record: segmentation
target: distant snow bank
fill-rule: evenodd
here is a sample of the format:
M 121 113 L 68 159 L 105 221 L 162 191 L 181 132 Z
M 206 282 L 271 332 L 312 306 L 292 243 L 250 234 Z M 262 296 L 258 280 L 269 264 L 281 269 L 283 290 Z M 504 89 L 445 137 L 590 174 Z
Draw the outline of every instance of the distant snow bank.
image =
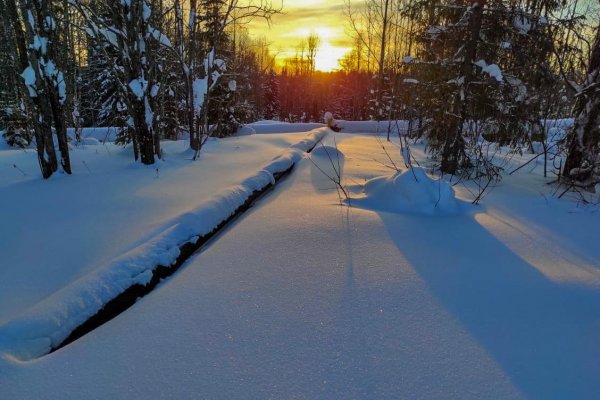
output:
M 0 356 L 16 358 L 20 360 L 30 360 L 48 353 L 63 342 L 72 331 L 102 309 L 104 305 L 135 284 L 146 285 L 152 277 L 152 272 L 158 265 L 172 266 L 179 254 L 179 247 L 186 243 L 195 243 L 198 239 L 214 230 L 221 222 L 226 220 L 255 192 L 263 189 L 274 182 L 274 174 L 285 171 L 290 168 L 302 157 L 304 153 L 324 138 L 329 130 L 325 128 L 310 131 L 304 139 L 290 147 L 285 153 L 275 158 L 261 170 L 172 221 L 166 228 L 147 241 L 112 261 L 107 265 L 79 279 L 25 312 L 19 317 L 0 326 Z
M 81 129 L 80 135 L 82 139 L 94 139 L 100 142 L 112 142 L 116 140 L 118 133 L 123 129 L 119 127 L 87 127 Z M 74 128 L 67 128 L 67 134 L 74 142 L 76 129 Z
M 245 135 L 251 132 L 259 134 L 280 133 L 286 133 L 308 131 L 326 126 L 321 123 L 292 123 L 267 120 L 259 121 L 245 125 L 238 131 L 237 135 Z M 388 126 L 394 134 L 399 129 L 407 129 L 408 125 L 408 121 L 399 120 L 397 121 L 355 121 L 335 120 L 335 123 L 341 128 L 343 133 L 374 133 L 387 134 Z
M 350 204 L 365 208 L 388 212 L 427 215 L 452 215 L 460 212 L 461 206 L 451 185 L 440 179 L 431 179 L 422 168 L 416 167 L 398 174 L 373 178 L 364 184 L 364 191 L 365 197 L 350 200 Z
M 305 132 L 324 127 L 323 123 L 293 123 L 270 120 L 262 120 L 241 126 L 238 130 L 236 136 L 259 134 Z M 404 134 L 408 129 L 408 120 L 386 121 L 357 121 L 335 120 L 336 124 L 341 128 L 343 133 L 375 133 L 386 136 L 389 128 L 391 134 L 397 135 L 399 131 Z M 113 142 L 122 128 L 118 127 L 87 127 L 81 129 L 80 135 L 83 140 L 82 144 L 91 145 L 107 142 Z M 540 121 L 547 131 L 548 141 L 554 141 L 564 137 L 567 131 L 574 123 L 573 117 L 564 119 L 546 120 Z M 68 128 L 67 133 L 71 140 L 75 141 L 75 128 Z M 9 147 L 4 140 L 0 140 L 0 149 Z M 187 138 L 187 134 L 178 135 L 183 139 Z M 415 123 L 413 128 L 417 128 Z
M 321 128 L 325 127 L 325 125 L 321 123 L 292 123 L 276 121 L 259 121 L 251 123 L 244 126 L 253 129 L 255 133 L 260 134 L 282 133 L 286 133 L 303 132 Z
M 354 121 L 336 120 L 336 122 L 341 129 L 342 132 L 347 133 L 378 133 L 382 135 L 386 135 L 389 128 L 390 133 L 397 134 L 398 131 L 408 130 L 408 121 L 404 120 L 390 121 Z

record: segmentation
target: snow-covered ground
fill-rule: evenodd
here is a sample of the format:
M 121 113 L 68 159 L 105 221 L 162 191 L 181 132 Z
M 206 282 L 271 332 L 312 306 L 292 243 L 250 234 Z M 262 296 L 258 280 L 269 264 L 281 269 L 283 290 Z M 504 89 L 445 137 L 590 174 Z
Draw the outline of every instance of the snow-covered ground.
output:
M 477 206 L 469 205 L 467 192 L 458 186 L 454 190 L 419 173 L 414 175 L 430 189 L 419 187 L 423 200 L 404 190 L 414 184 L 406 173 L 395 178 L 374 134 L 339 134 L 327 137 L 327 147 L 300 161 L 295 172 L 164 284 L 121 315 L 59 351 L 25 363 L 8 357 L 0 358 L 0 398 L 38 399 L 257 398 L 389 399 L 412 398 L 597 398 L 600 388 L 600 248 L 596 245 L 600 227 L 600 215 L 595 208 L 581 208 L 573 200 L 552 198 L 544 179 L 528 167 L 506 179 Z M 153 170 L 131 165 L 120 184 L 121 188 L 102 197 L 117 209 L 140 200 L 152 203 L 155 190 L 170 187 L 160 196 L 166 215 L 150 224 L 129 228 L 128 212 L 119 215 L 126 223 L 106 228 L 99 216 L 89 228 L 130 237 L 129 247 L 209 193 L 193 191 L 187 179 L 154 178 Z M 204 180 L 203 171 L 220 170 L 231 185 L 302 137 L 291 133 L 243 136 L 214 144 L 198 164 L 172 167 L 173 177 L 181 169 Z M 71 190 L 84 175 L 43 182 L 28 176 L 21 185 L 34 188 L 53 185 L 49 193 Z M 97 249 L 87 236 L 72 233 L 70 247 L 89 246 L 75 255 L 98 260 L 106 249 L 120 250 L 113 245 Z M 323 172 L 333 175 L 339 168 L 353 206 L 340 205 L 339 193 Z M 242 147 L 237 174 L 218 155 L 232 154 L 229 144 Z M 61 214 L 77 233 L 85 220 L 78 213 Z M 435 190 L 442 194 L 447 209 L 429 212 Z M 32 295 L 23 286 L 11 288 L 15 304 Z M 39 251 L 30 260 L 52 257 L 64 262 L 67 256 Z M 141 193 L 126 186 L 138 184 L 134 178 L 152 180 Z M 43 272 L 40 267 L 23 262 L 21 267 L 30 275 Z M 402 164 L 399 150 L 385 143 L 398 166 Z M 262 124 L 268 132 L 277 132 L 277 124 Z M 42 189 L 29 189 L 33 197 L 42 198 Z M 2 218 L 16 219 L 20 216 L 4 211 Z M 423 160 L 422 148 L 414 147 L 414 155 Z M 100 175 L 101 164 L 89 168 Z M 18 180 L 4 186 L 19 188 Z M 9 317 L 26 305 L 12 308 Z M 80 188 L 88 195 L 93 186 Z M 131 229 L 129 235 L 115 231 Z M 17 269 L 6 276 L 19 276 Z M 102 194 L 111 186 L 105 182 Z
M 56 175 L 48 182 L 40 179 L 35 150 L 0 150 L 0 191 L 1 195 L 0 220 L 2 224 L 0 239 L 2 266 L 0 270 L 0 323 L 4 322 L 76 279 L 135 247 L 165 227 L 176 217 L 190 210 L 227 187 L 239 183 L 259 170 L 270 160 L 284 151 L 296 138 L 283 135 L 258 135 L 251 137 L 243 137 L 209 141 L 198 160 L 194 163 L 186 141 L 168 142 L 163 143 L 164 160 L 150 167 L 133 162 L 131 151 L 111 144 L 76 147 L 71 152 L 72 164 L 75 172 L 72 176 Z

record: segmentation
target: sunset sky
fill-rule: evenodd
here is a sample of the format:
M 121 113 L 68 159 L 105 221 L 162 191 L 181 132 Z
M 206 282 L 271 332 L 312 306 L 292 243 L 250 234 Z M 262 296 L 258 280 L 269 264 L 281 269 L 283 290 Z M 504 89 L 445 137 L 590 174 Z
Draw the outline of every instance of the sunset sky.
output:
M 344 0 L 283 0 L 283 14 L 273 16 L 271 28 L 263 21 L 253 21 L 249 27 L 251 34 L 256 37 L 265 36 L 270 44 L 271 51 L 276 54 L 279 62 L 286 58 L 295 57 L 297 45 L 312 32 L 317 33 L 322 41 L 317 55 L 316 64 L 317 69 L 323 71 L 330 71 L 338 68 L 337 60 L 343 57 L 351 48 L 351 40 L 346 33 L 347 21 L 344 12 L 345 8 Z M 273 0 L 274 7 L 281 5 L 281 0 Z

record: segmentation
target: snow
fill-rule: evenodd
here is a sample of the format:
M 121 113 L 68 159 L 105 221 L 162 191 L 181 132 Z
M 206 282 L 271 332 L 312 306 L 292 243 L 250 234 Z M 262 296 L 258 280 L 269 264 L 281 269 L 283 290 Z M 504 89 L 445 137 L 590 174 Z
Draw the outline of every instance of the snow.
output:
M 399 130 L 402 132 L 408 128 L 408 121 L 337 121 L 343 132 L 350 133 L 369 133 L 373 134 L 378 133 L 382 135 L 386 135 L 388 130 L 392 133 L 397 135 Z
M 405 56 L 404 58 L 403 56 L 402 63 L 406 64 L 410 63 L 414 61 L 414 58 L 410 56 Z
M 27 18 L 28 22 L 34 32 L 36 30 L 36 26 L 35 19 L 30 9 L 28 9 L 27 12 Z
M 405 78 L 404 80 L 403 78 L 403 83 L 412 84 L 418 84 L 419 82 L 418 80 L 410 78 Z
M 226 71 L 226 64 L 224 60 L 220 59 L 215 59 L 214 61 L 214 65 L 221 71 Z M 214 58 L 214 53 L 213 56 Z
M 80 133 L 82 138 L 87 139 L 92 139 L 96 141 L 93 143 L 106 142 L 112 142 L 115 140 L 121 129 L 122 128 L 116 127 L 87 127 L 81 129 Z M 71 140 L 76 140 L 75 128 L 68 128 L 67 133 Z
M 142 16 L 144 21 L 148 21 L 150 18 L 151 14 L 151 10 L 146 0 L 142 0 L 143 10 L 143 12 Z
M 75 145 L 85 145 L 92 146 L 101 145 L 102 143 L 97 139 L 93 137 L 84 137 L 80 139 L 79 143 L 76 142 Z
M 528 91 L 527 88 L 523 82 L 519 79 L 515 77 L 510 76 L 506 76 L 506 80 L 516 91 L 517 97 L 516 95 L 515 100 L 518 102 L 524 101 L 527 99 L 527 95 Z
M 52 60 L 48 60 L 44 66 L 45 76 L 49 78 L 53 81 L 54 86 L 57 88 L 59 100 L 61 104 L 64 104 L 66 100 L 66 82 L 63 73 L 57 69 L 55 64 Z
M 148 128 L 152 128 L 153 127 L 154 115 L 153 111 L 149 102 L 149 98 L 145 95 L 144 100 L 145 118 L 145 122 Z
M 234 80 L 229 80 L 228 85 L 229 91 L 234 92 L 236 91 L 237 87 L 237 82 Z
M 290 123 L 275 121 L 261 121 L 249 124 L 248 123 L 247 127 L 252 128 L 256 133 L 260 134 L 277 133 L 281 133 L 304 132 L 324 127 L 324 124 L 316 123 Z
M 497 64 L 488 64 L 483 60 L 479 60 L 473 64 L 479 66 L 482 70 L 482 72 L 487 73 L 490 77 L 494 78 L 499 82 L 503 82 L 503 77 L 502 72 Z
M 133 79 L 128 85 L 131 90 L 135 96 L 139 99 L 140 99 L 144 98 L 147 88 L 148 82 L 142 77 L 138 77 L 140 78 Z
M 172 45 L 168 37 L 159 30 L 153 27 L 149 26 L 148 29 L 148 33 L 157 41 L 162 45 L 169 48 L 172 48 Z
M 338 160 L 343 160 L 344 155 L 337 148 L 333 146 L 327 145 L 318 145 L 311 153 L 311 157 L 322 157 L 328 160 L 330 159 L 334 161 L 334 163 Z
M 153 98 L 157 96 L 159 92 L 160 88 L 160 84 L 154 84 L 151 89 L 150 94 Z
M 116 33 L 111 30 L 107 28 L 100 28 L 96 27 L 96 30 L 114 47 L 119 49 L 119 45 Z M 95 34 L 90 36 L 95 37 Z
M 54 18 L 51 16 L 46 16 L 44 20 L 48 29 L 53 30 L 56 28 L 56 24 Z
M 447 27 L 443 26 L 430 26 L 427 31 L 427 33 L 433 37 L 437 37 L 439 34 L 444 33 L 447 29 Z
M 292 144 L 301 141 L 305 136 L 273 134 L 208 141 L 198 162 L 192 162 L 186 141 L 163 142 L 164 161 L 145 168 L 133 162 L 132 150 L 108 143 L 94 146 L 71 144 L 71 156 L 74 175 L 69 176 L 58 174 L 48 182 L 40 180 L 35 149 L 20 150 L 3 147 L 0 151 L 0 188 L 3 206 L 0 211 L 3 228 L 0 243 L 2 258 L 2 278 L 0 282 L 0 323 L 5 322 L 70 282 L 108 263 L 113 259 L 137 246 L 142 238 L 227 186 L 238 184 L 254 171 L 260 170 L 267 161 Z M 83 138 L 110 139 L 117 133 L 114 128 L 83 128 Z M 39 207 L 41 197 L 51 213 Z M 13 164 L 25 172 L 25 177 Z M 47 220 L 42 226 L 39 220 Z M 32 246 L 39 251 L 31 252 Z
M 532 29 L 532 22 L 530 18 L 524 15 L 516 15 L 513 20 L 513 25 L 517 30 L 519 33 L 526 34 Z
M 193 102 L 195 113 L 199 113 L 204 103 L 204 99 L 208 89 L 207 86 L 207 78 L 200 79 L 202 78 L 196 78 L 193 82 Z
M 31 65 L 27 66 L 21 75 L 28 90 L 30 98 L 37 97 L 36 83 L 36 79 L 35 72 Z
M 370 179 L 364 184 L 364 198 L 353 198 L 349 199 L 350 204 L 364 208 L 389 212 L 431 215 L 449 215 L 456 214 L 461 208 L 453 189 L 449 184 L 441 179 L 431 179 L 421 167 L 415 167 L 390 176 L 383 176 Z
M 47 269 L 75 258 L 83 265 L 82 255 L 103 257 L 98 249 L 111 251 L 109 261 L 140 260 L 136 247 L 153 246 L 167 263 L 172 255 L 159 245 L 203 220 L 201 204 L 212 210 L 206 219 L 219 214 L 222 202 L 210 202 L 216 192 L 235 203 L 239 187 L 260 185 L 272 178 L 272 172 L 296 160 L 296 170 L 172 277 L 121 315 L 61 350 L 28 363 L 0 355 L 0 397 L 25 399 L 272 398 L 451 398 L 595 398 L 600 391 L 599 313 L 600 283 L 598 235 L 600 215 L 592 208 L 579 207 L 575 199 L 551 197 L 537 162 L 508 177 L 477 206 L 464 205 L 472 196 L 464 185 L 449 186 L 418 168 L 390 176 L 390 162 L 380 147 L 385 146 L 397 165 L 403 165 L 398 143 L 377 140 L 376 133 L 384 135 L 377 123 L 343 121 L 348 133 L 334 133 L 323 129 L 309 133 L 274 133 L 276 129 L 295 125 L 264 122 L 251 127 L 269 132 L 207 143 L 199 162 L 184 164 L 173 146 L 165 145 L 167 164 L 161 163 L 158 179 L 153 168 L 133 166 L 123 171 L 124 153 L 88 163 L 95 174 L 53 177 L 49 182 L 7 175 L 16 171 L 0 169 L 0 184 L 6 187 L 0 217 L 12 234 L 0 241 L 9 283 L 0 280 L 0 312 L 17 303 L 37 304 L 26 323 L 1 326 L 3 344 L 53 323 L 43 310 L 51 309 L 56 299 L 27 299 L 35 289 L 30 281 L 41 275 L 38 289 L 47 290 L 54 272 Z M 339 155 L 343 182 L 353 199 L 364 204 L 341 205 L 335 187 L 319 168 L 329 168 L 328 152 Z M 51 206 L 70 200 L 56 218 L 39 227 L 40 215 L 31 203 L 43 197 Z M 61 237 L 46 247 L 30 241 L 15 251 L 24 234 L 35 230 L 42 238 L 61 231 Z M 289 145 L 303 139 L 325 141 L 307 159 Z M 132 213 L 142 202 L 146 217 L 168 206 L 168 216 L 154 217 L 154 225 L 139 224 L 141 216 Z M 102 237 L 112 235 L 116 243 L 133 236 L 140 239 L 119 252 Z M 1 162 L 17 162 L 32 154 L 2 149 Z M 105 146 L 92 146 L 73 153 L 75 164 Z M 423 145 L 414 145 L 410 151 L 424 167 L 427 163 Z M 143 282 L 148 276 L 140 268 L 125 280 Z M 103 270 L 98 268 L 81 271 L 80 280 Z M 94 177 L 102 171 L 111 177 L 107 184 Z M 531 158 L 527 154 L 510 159 L 516 165 Z M 121 212 L 122 219 L 107 216 L 106 208 Z M 28 336 L 44 346 L 54 339 Z M 22 352 L 36 344 L 25 341 L 16 349 Z M 98 203 L 79 204 L 97 195 Z M 162 198 L 158 207 L 149 205 L 153 198 Z M 78 178 L 91 179 L 89 186 L 82 186 Z M 44 256 L 24 251 L 33 246 Z M 68 243 L 69 257 L 58 246 Z M 93 234 L 86 238 L 84 230 L 89 225 Z M 440 205 L 430 213 L 433 200 Z M 65 230 L 65 219 L 74 224 Z
M 235 134 L 237 136 L 241 136 L 252 135 L 256 134 L 256 132 L 252 127 L 245 125 L 243 126 L 241 126 Z
M 48 39 L 44 37 L 40 37 L 38 34 L 34 35 L 33 42 L 30 46 L 30 48 L 38 51 L 42 54 L 44 55 L 47 53 L 47 49 Z
M 324 137 L 328 130 L 322 129 L 310 133 L 281 155 L 275 158 L 260 170 L 204 202 L 167 223 L 153 236 L 103 266 L 84 276 L 48 297 L 41 303 L 0 327 L 0 351 L 22 360 L 28 360 L 45 354 L 58 345 L 76 328 L 101 309 L 103 305 L 134 284 L 147 284 L 152 276 L 152 270 L 159 265 L 168 266 L 172 265 L 179 254 L 178 246 L 207 234 L 230 216 L 255 192 L 274 182 L 273 174 L 287 170 L 302 157 L 302 153 L 307 150 Z

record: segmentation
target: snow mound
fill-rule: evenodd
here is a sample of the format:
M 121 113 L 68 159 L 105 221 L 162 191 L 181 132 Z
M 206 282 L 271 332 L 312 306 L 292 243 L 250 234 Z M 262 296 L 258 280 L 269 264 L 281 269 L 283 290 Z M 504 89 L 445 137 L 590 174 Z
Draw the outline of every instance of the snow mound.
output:
M 306 152 L 318 145 L 327 134 L 328 129 L 324 128 L 316 129 L 311 131 L 306 135 L 304 139 L 290 146 L 291 148 L 298 149 L 303 152 Z
M 446 182 L 440 179 L 431 179 L 422 168 L 414 168 L 392 176 L 377 177 L 368 181 L 364 186 L 365 198 L 352 199 L 351 203 L 366 208 L 398 213 L 406 213 L 430 215 L 450 215 L 458 213 L 460 209 L 460 202 L 456 199 L 454 189 Z
M 82 138 L 90 139 L 94 138 L 102 142 L 108 141 L 109 142 L 116 140 L 118 134 L 122 128 L 118 127 L 87 127 L 81 129 L 80 134 Z M 67 128 L 67 133 L 73 142 L 76 139 L 75 128 Z
M 72 144 L 76 146 L 79 145 L 91 145 L 89 146 L 97 145 L 101 145 L 102 143 L 97 138 L 91 137 L 83 137 L 78 143 L 77 141 L 73 141 Z
M 343 153 L 339 151 L 336 147 L 323 145 L 315 147 L 311 154 L 314 157 L 332 158 L 332 160 L 341 159 L 344 157 Z
M 266 125 L 283 124 L 287 124 L 289 123 L 275 120 L 260 120 L 252 123 L 252 124 L 257 125 Z
M 308 132 L 323 127 L 324 125 L 320 123 L 292 123 L 272 121 L 260 121 L 257 123 L 248 124 L 248 126 L 253 128 L 257 134 L 290 133 Z
M 252 135 L 256 134 L 256 130 L 249 126 L 245 125 L 241 127 L 240 127 L 236 133 L 236 136 L 245 136 Z

